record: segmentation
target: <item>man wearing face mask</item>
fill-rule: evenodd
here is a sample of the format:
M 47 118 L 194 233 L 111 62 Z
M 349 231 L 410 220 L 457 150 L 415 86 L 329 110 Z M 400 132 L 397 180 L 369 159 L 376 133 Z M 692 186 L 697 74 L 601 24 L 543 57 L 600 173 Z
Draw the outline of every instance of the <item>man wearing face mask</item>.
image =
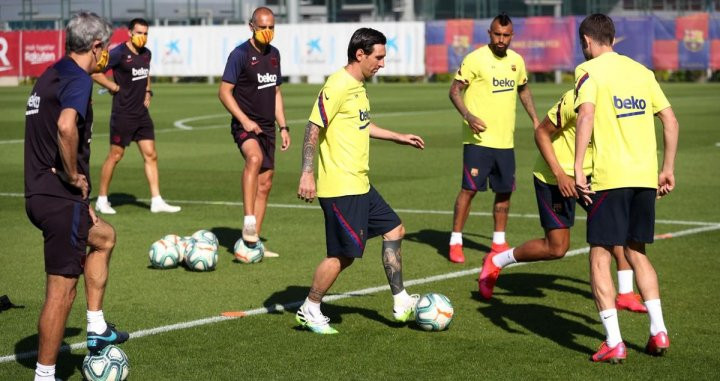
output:
M 486 192 L 488 180 L 495 195 L 493 211 L 494 227 L 491 249 L 484 262 L 491 260 L 499 253 L 509 248 L 505 238 L 511 195 L 515 188 L 514 136 L 516 101 L 518 95 L 535 128 L 539 124 L 529 86 L 523 58 L 509 48 L 513 35 L 513 24 L 508 16 L 503 13 L 494 18 L 488 31 L 490 43 L 473 51 L 464 58 L 451 86 L 449 97 L 463 119 L 463 167 L 461 177 L 461 188 L 455 203 L 452 232 L 450 237 L 449 258 L 451 262 L 462 263 L 466 260 L 463 251 L 462 232 L 468 217 L 472 200 L 478 191 Z M 484 271 L 492 266 L 482 266 Z
M 275 126 L 277 122 L 281 137 L 281 151 L 287 150 L 290 145 L 290 134 L 286 123 L 280 86 L 282 82 L 279 51 L 270 44 L 274 36 L 275 20 L 272 11 L 265 7 L 260 7 L 253 12 L 249 25 L 253 37 L 235 48 L 229 55 L 218 93 L 221 102 L 231 115 L 231 134 L 245 160 L 242 181 L 244 215 L 242 238 L 249 247 L 257 244 L 264 218 L 274 172 L 274 160 L 276 140 Z M 265 250 L 265 257 L 274 257 L 278 254 Z
M 26 211 L 31 222 L 43 232 L 46 281 L 46 298 L 39 317 L 38 330 L 39 343 L 35 376 L 35 380 L 55 380 L 55 367 L 67 320 L 76 295 L 76 288 L 80 275 L 84 276 L 87 311 L 87 347 L 93 353 L 111 344 L 122 343 L 129 338 L 128 333 L 119 331 L 105 321 L 102 309 L 104 293 L 108 278 L 109 261 L 116 239 L 115 232 L 112 226 L 96 216 L 89 204 L 90 183 L 89 162 L 93 115 L 91 98 L 92 82 L 89 73 L 101 71 L 107 63 L 107 48 L 113 28 L 107 21 L 93 13 L 81 12 L 72 17 L 66 28 L 66 56 L 48 68 L 37 81 L 27 102 L 26 112 L 24 164 Z
M 100 187 L 95 209 L 104 215 L 117 213 L 108 200 L 109 187 L 115 167 L 123 157 L 126 148 L 132 141 L 136 141 L 144 161 L 144 169 L 151 193 L 151 212 L 156 213 L 162 212 L 173 213 L 180 211 L 180 207 L 167 204 L 160 195 L 156 146 L 155 148 L 154 126 L 148 110 L 153 95 L 149 72 L 151 53 L 145 46 L 148 33 L 148 23 L 143 19 L 137 18 L 130 21 L 128 33 L 130 38 L 126 43 L 119 45 L 110 51 L 110 59 L 105 71 L 112 69 L 114 82 L 101 73 L 93 74 L 93 79 L 108 90 L 114 96 L 110 121 L 110 150 L 101 170 Z

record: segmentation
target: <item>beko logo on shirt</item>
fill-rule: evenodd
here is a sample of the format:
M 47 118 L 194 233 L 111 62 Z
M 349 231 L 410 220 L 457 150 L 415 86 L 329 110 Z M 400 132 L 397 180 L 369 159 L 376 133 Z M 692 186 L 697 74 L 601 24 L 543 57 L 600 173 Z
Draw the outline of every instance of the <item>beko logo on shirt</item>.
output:
M 259 74 L 258 72 L 257 77 L 258 83 L 275 83 L 277 80 L 277 75 L 268 73 L 264 74 Z
M 515 86 L 515 80 L 505 78 L 501 79 L 496 79 L 498 78 L 493 77 L 492 83 L 493 87 L 500 87 L 501 89 L 491 91 L 494 93 L 509 91 L 513 90 Z
M 149 69 L 147 68 L 141 68 L 135 69 L 137 68 L 132 68 L 132 75 L 135 76 L 147 76 L 149 73 Z
M 148 68 L 144 68 L 140 67 L 142 68 L 132 68 L 131 71 L 132 77 L 133 75 L 132 81 L 134 81 L 144 79 L 148 77 L 149 73 L 149 69 Z
M 632 96 L 629 98 L 623 99 L 613 95 L 613 101 L 615 108 L 620 109 L 637 109 L 644 110 L 646 107 L 646 100 Z
M 616 115 L 616 118 L 620 118 L 633 116 L 645 114 L 645 110 L 647 106 L 647 104 L 645 100 L 641 98 L 636 98 L 632 96 L 628 98 L 621 98 L 613 95 L 613 104 L 616 109 L 621 110 L 626 110 L 630 112 L 628 112 Z
M 27 105 L 29 109 L 26 111 L 26 115 L 30 115 L 37 114 L 39 111 L 40 103 L 41 99 L 36 93 L 32 93 L 34 94 L 31 94 L 29 98 L 28 97 Z
M 276 85 L 277 77 L 277 75 L 268 73 L 263 74 L 257 73 L 257 80 L 260 85 L 257 86 L 257 89 L 261 89 L 274 86 Z

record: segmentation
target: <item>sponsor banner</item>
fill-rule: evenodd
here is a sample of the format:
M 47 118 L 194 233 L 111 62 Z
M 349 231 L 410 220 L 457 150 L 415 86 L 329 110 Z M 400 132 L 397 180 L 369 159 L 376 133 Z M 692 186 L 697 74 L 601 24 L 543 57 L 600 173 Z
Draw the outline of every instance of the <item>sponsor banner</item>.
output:
M 676 20 L 676 38 L 679 42 L 678 46 L 679 60 L 680 67 L 684 69 L 706 69 L 709 65 L 710 54 L 709 33 L 709 14 L 705 13 L 694 14 L 694 15 L 679 17 Z
M 616 33 L 615 36 L 614 50 L 620 54 L 625 55 L 648 67 L 653 67 L 653 30 L 652 19 L 647 17 L 624 17 L 615 22 Z
M 64 31 L 52 30 L 50 31 L 22 31 L 21 40 L 22 68 L 21 75 L 25 76 L 38 77 L 51 65 L 61 58 L 64 51 Z
M 0 76 L 21 76 L 20 36 L 20 32 L 4 32 L 0 31 Z
M 574 42 L 573 35 L 574 26 L 571 20 L 560 19 L 549 17 L 532 17 L 513 20 L 514 36 L 510 45 L 510 49 L 514 50 L 524 58 L 528 71 L 551 71 L 557 69 L 573 70 L 573 65 L 572 47 Z
M 287 25 L 289 24 L 276 25 L 276 38 L 272 43 L 280 50 L 283 75 L 295 75 L 322 76 L 331 74 L 347 63 L 348 59 L 347 52 L 348 44 L 351 36 L 359 27 L 369 27 L 380 31 L 387 37 L 385 67 L 379 71 L 377 75 L 425 75 L 425 41 L 424 24 L 420 22 L 399 22 L 397 23 L 338 23 L 321 25 L 311 24 Z

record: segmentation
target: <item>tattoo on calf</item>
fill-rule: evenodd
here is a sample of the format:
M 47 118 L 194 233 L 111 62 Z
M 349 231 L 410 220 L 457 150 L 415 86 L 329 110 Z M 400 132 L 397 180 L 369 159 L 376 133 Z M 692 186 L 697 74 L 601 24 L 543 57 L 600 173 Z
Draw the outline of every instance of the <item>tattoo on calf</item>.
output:
M 309 292 L 308 297 L 312 301 L 320 303 L 321 302 L 323 297 L 324 297 L 325 292 L 315 288 L 311 288 Z
M 396 240 L 392 241 L 383 241 L 382 248 L 382 259 L 387 278 L 393 295 L 400 293 L 404 289 L 402 275 L 402 268 L 401 245 L 402 240 Z
M 494 207 L 494 212 L 498 213 L 507 214 L 509 213 L 509 208 L 507 207 Z

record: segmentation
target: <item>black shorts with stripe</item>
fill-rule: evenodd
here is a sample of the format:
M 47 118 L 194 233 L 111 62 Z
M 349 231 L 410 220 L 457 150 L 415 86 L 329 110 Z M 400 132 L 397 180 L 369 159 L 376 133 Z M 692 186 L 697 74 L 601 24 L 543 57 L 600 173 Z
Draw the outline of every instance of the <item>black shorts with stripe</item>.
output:
M 654 239 L 655 205 L 656 195 L 656 189 L 650 188 L 619 188 L 609 190 L 597 191 L 592 197 L 593 202 L 588 213 L 587 242 L 592 245 L 612 246 L 619 245 L 625 245 L 629 242 L 652 243 Z
M 323 198 L 318 198 L 324 213 L 325 221 L 327 257 L 341 257 L 362 258 L 367 239 L 390 232 L 401 224 L 400 218 L 371 185 L 369 190 L 366 194 Z

